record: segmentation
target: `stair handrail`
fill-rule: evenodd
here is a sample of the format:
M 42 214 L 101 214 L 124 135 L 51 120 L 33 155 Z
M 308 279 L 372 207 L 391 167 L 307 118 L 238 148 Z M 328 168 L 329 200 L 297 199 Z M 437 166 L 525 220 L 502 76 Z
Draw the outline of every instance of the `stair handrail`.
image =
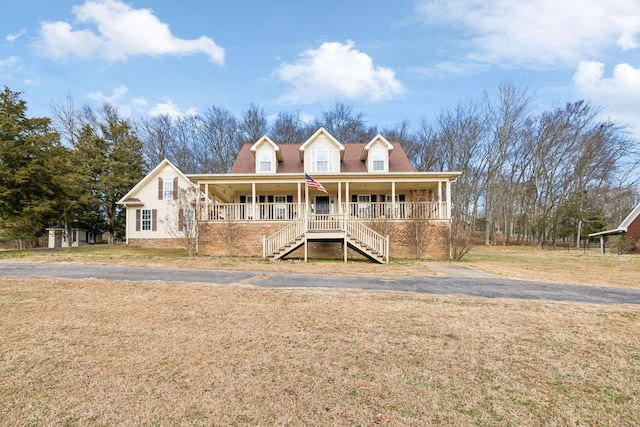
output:
M 305 234 L 307 230 L 307 225 L 306 216 L 295 220 L 268 236 L 263 236 L 263 258 L 267 258 L 283 247 Z
M 384 236 L 361 222 L 349 217 L 346 222 L 346 233 L 377 252 L 379 255 L 383 256 L 388 260 L 388 236 Z

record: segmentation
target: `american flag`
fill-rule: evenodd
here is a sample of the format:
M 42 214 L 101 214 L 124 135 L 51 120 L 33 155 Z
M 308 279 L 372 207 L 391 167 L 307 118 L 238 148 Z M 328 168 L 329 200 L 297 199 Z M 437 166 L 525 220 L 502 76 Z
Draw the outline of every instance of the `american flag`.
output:
M 318 182 L 307 174 L 305 172 L 305 182 L 307 187 L 315 188 L 322 192 L 326 194 L 328 194 L 327 190 L 326 190 L 322 184 Z

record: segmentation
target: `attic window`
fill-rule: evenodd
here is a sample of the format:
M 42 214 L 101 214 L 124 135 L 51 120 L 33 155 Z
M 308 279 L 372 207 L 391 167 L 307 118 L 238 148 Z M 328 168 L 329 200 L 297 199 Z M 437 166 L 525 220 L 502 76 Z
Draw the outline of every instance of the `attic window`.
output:
M 172 200 L 174 197 L 173 191 L 174 189 L 173 179 L 171 178 L 165 178 L 164 181 L 163 190 L 164 188 L 163 195 L 163 199 L 166 200 Z
M 261 150 L 259 156 L 259 171 L 262 172 L 272 172 L 272 156 L 270 151 L 266 150 Z
M 377 149 L 372 150 L 372 170 L 374 171 L 378 171 L 383 172 L 385 169 L 385 161 L 384 150 L 382 149 L 377 148 Z
M 331 151 L 327 149 L 327 145 L 321 144 L 312 152 L 312 172 L 332 172 L 332 160 Z

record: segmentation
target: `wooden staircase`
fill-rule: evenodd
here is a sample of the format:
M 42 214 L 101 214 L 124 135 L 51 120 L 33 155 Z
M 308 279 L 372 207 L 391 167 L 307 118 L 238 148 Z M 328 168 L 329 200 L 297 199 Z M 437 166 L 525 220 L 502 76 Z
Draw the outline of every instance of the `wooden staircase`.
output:
M 346 247 L 349 247 L 371 260 L 383 264 L 388 263 L 389 255 L 389 241 L 388 236 L 383 236 L 356 219 L 347 215 L 311 215 L 295 220 L 269 236 L 263 236 L 263 258 L 281 259 L 302 246 L 314 241 L 325 241 L 342 242 L 345 247 L 344 255 L 346 263 Z M 307 252 L 305 245 L 305 262 Z

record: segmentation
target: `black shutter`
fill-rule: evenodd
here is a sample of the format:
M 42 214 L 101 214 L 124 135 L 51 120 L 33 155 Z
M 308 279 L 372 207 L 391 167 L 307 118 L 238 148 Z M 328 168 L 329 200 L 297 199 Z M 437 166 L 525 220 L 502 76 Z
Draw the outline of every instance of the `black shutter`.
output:
M 178 177 L 175 177 L 173 181 L 173 199 L 176 200 L 178 199 Z
M 240 203 L 242 203 L 242 204 L 246 203 L 246 196 L 242 195 L 240 197 Z
M 268 197 L 267 195 L 267 202 L 269 203 L 273 203 L 274 201 L 274 197 L 273 195 L 269 195 Z
M 288 195 L 287 198 L 287 203 L 293 203 L 293 197 L 292 195 Z
M 373 194 L 369 197 L 371 197 L 371 202 L 373 203 L 377 202 L 377 195 Z
M 354 204 L 355 203 L 358 201 L 358 195 L 354 194 L 352 194 L 351 196 L 351 200 Z
M 152 209 L 152 231 L 157 231 L 157 209 Z

